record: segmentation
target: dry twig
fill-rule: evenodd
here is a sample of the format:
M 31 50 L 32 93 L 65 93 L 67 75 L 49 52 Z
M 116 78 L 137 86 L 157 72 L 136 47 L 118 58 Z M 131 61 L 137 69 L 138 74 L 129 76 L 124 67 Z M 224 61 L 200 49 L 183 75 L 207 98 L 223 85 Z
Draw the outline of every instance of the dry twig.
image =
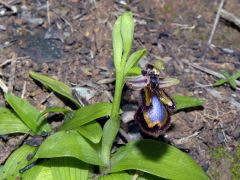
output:
M 0 78 L 0 87 L 4 93 L 7 93 L 8 92 L 8 88 L 2 80 Z
M 11 66 L 10 73 L 10 77 L 8 85 L 8 91 L 11 92 L 12 92 L 13 88 L 14 81 L 15 77 L 16 67 L 16 56 L 17 56 L 14 52 L 12 56 Z
M 233 23 L 240 28 L 240 19 L 231 13 L 223 9 L 221 9 L 220 14 L 220 15 L 222 18 L 227 20 L 228 21 Z
M 8 59 L 4 61 L 4 62 L 0 64 L 0 68 L 1 68 L 8 64 L 12 62 L 12 58 L 10 59 Z M 29 59 L 31 57 L 27 56 L 24 56 L 26 57 L 16 57 L 16 61 L 25 59 Z
M 213 96 L 214 97 L 220 100 L 221 101 L 228 101 L 230 104 L 238 109 L 240 109 L 240 103 L 238 102 L 232 97 L 225 96 L 221 94 L 221 93 L 216 90 L 212 88 L 205 88 L 207 92 Z M 200 83 L 196 82 L 197 85 L 201 85 Z
M 12 11 L 12 13 L 17 13 L 17 7 L 16 6 L 12 6 L 10 5 L 6 2 L 2 0 L 0 0 L 0 4 L 1 4 Z
M 24 81 L 22 93 L 21 97 L 23 100 L 26 92 L 26 81 Z
M 220 13 L 223 7 L 225 0 L 221 0 L 221 2 L 218 9 L 215 19 L 213 27 L 208 41 L 207 44 L 209 46 L 210 46 L 215 32 L 220 16 Z
M 49 28 L 51 24 L 50 14 L 50 10 L 49 12 L 50 6 L 49 1 L 46 2 L 47 10 L 47 18 Z
M 209 69 L 201 66 L 195 63 L 192 63 L 187 60 L 187 59 L 183 59 L 180 61 L 184 62 L 184 63 L 189 65 L 195 68 L 204 72 L 212 75 L 219 78 L 224 78 L 225 80 L 225 78 L 222 74 Z M 237 85 L 240 86 L 240 81 L 236 80 Z

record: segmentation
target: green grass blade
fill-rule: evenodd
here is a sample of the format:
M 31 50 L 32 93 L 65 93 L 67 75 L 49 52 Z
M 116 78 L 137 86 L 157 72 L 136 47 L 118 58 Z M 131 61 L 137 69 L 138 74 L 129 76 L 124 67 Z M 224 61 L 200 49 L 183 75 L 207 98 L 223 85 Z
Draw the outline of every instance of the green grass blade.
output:
M 75 129 L 96 119 L 105 116 L 109 116 L 111 112 L 112 104 L 110 103 L 97 103 L 91 105 L 85 106 L 79 109 L 75 112 L 73 113 L 72 117 L 65 121 L 61 129 L 64 130 L 70 130 Z
M 48 137 L 41 145 L 36 155 L 37 158 L 43 158 L 64 157 L 74 157 L 83 161 L 90 164 L 101 165 L 101 162 L 98 156 L 98 152 L 97 151 L 94 147 L 96 147 L 92 143 L 81 136 L 78 132 L 74 131 L 60 131 Z
M 239 78 L 240 78 L 240 71 L 239 71 L 235 73 L 230 77 L 236 80 Z
M 192 160 L 192 158 L 185 153 L 174 147 L 166 144 L 159 141 L 151 140 L 141 140 L 133 143 L 129 143 L 123 147 L 119 148 L 119 149 L 113 156 L 111 160 L 111 172 L 116 172 L 133 169 L 138 170 L 161 177 L 168 179 L 173 179 L 184 180 L 188 179 L 201 180 L 209 179 L 202 169 L 196 162 Z
M 213 85 L 214 86 L 218 86 L 222 85 L 227 82 L 227 79 L 219 79 L 221 80 L 217 80 Z
M 37 121 L 40 114 L 40 113 L 36 108 L 26 101 L 20 98 L 9 93 L 5 93 L 5 98 L 8 103 L 13 109 L 16 113 L 27 126 L 35 133 L 45 131 L 50 131 L 50 127 L 49 124 L 45 124 L 43 125 L 38 122 Z
M 99 143 L 102 137 L 103 132 L 101 126 L 100 127 L 99 123 L 95 122 L 91 122 L 91 123 L 84 125 L 78 128 L 77 131 L 83 136 L 88 139 L 92 142 L 96 144 Z
M 29 73 L 32 78 L 40 82 L 42 85 L 58 94 L 66 98 L 72 102 L 77 106 L 79 107 L 81 106 L 77 100 L 73 98 L 72 93 L 72 92 L 71 88 L 62 82 L 52 78 L 45 75 L 44 75 L 34 72 L 30 71 L 32 72 Z
M 180 110 L 181 109 L 195 107 L 199 106 L 203 106 L 204 102 L 204 100 L 198 98 L 187 96 L 178 95 L 174 94 L 175 95 L 172 95 L 174 101 L 176 105 L 176 110 Z
M 228 79 L 230 76 L 229 72 L 225 70 L 222 72 L 222 73 L 225 78 Z
M 236 89 L 237 85 L 236 80 L 232 78 L 229 78 L 229 81 L 228 81 L 230 85 L 233 89 Z
M 10 110 L 6 108 L 0 108 L 0 135 L 15 133 L 26 133 L 30 131 L 30 129 L 17 117 L 15 113 L 14 113 Z

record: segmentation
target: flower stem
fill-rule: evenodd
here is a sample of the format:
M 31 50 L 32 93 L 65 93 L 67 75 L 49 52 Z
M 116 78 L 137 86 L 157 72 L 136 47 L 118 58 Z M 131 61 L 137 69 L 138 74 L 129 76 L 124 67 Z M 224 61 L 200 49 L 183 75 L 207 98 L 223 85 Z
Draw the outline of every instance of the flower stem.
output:
M 122 94 L 122 90 L 124 82 L 124 68 L 120 68 L 117 72 L 116 70 L 116 77 L 115 90 L 113 104 L 111 113 L 110 118 L 106 123 L 104 126 L 103 130 L 102 149 L 102 159 L 104 164 L 108 167 L 110 166 L 110 158 L 112 146 L 116 136 L 120 127 L 120 114 L 119 116 L 121 99 Z

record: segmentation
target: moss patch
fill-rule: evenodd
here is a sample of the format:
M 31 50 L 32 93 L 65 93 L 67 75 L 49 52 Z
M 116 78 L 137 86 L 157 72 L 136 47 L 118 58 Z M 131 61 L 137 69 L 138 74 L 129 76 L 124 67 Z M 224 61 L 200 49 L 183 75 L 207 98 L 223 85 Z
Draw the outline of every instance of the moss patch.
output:
M 240 145 L 237 145 L 233 151 L 229 151 L 226 147 L 227 146 L 220 146 L 211 150 L 210 152 L 212 159 L 212 163 L 208 171 L 209 175 L 214 179 L 218 179 L 220 176 L 220 171 L 221 173 L 225 172 L 228 173 L 232 180 L 236 180 L 239 179 L 240 175 Z M 224 164 L 224 166 L 222 163 L 227 161 L 230 164 L 229 167 Z M 226 168 L 225 170 L 220 168 L 222 167 Z

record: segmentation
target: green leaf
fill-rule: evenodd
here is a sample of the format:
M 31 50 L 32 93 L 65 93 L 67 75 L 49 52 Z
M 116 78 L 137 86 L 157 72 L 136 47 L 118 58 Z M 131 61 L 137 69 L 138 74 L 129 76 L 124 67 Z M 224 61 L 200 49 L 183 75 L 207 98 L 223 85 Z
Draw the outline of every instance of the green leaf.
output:
M 20 98 L 9 93 L 5 93 L 5 98 L 8 103 L 13 109 L 16 113 L 27 126 L 35 133 L 45 131 L 50 131 L 50 129 L 51 129 L 49 124 L 43 124 L 45 125 L 39 124 L 42 122 L 37 122 L 40 113 L 36 108 L 26 101 Z
M 227 79 L 219 79 L 221 80 L 217 80 L 213 85 L 214 86 L 218 86 L 222 85 L 227 82 Z
M 225 78 L 228 79 L 230 76 L 229 72 L 225 70 L 222 72 L 222 73 Z
M 88 139 L 92 142 L 96 144 L 99 143 L 102 137 L 102 132 L 103 134 L 101 126 L 100 127 L 99 123 L 95 122 L 91 122 L 91 123 L 84 125 L 78 128 L 77 131 L 83 136 Z
M 36 147 L 29 146 L 27 145 L 23 145 L 15 151 L 11 155 L 8 159 L 3 168 L 0 174 L 0 177 L 3 179 L 14 179 L 18 176 L 20 176 L 19 171 L 19 170 L 23 168 L 27 165 L 31 163 L 31 161 L 29 161 L 26 159 L 29 154 L 33 154 L 36 148 Z
M 133 178 L 132 176 L 125 172 L 120 172 L 116 173 L 113 173 L 109 175 L 103 176 L 100 177 L 99 180 L 132 180 Z
M 142 172 L 139 173 L 140 175 L 139 176 L 137 179 L 138 180 L 166 180 L 168 179 L 157 177 L 159 176 L 150 175 L 152 174 L 145 173 L 142 175 L 140 173 Z
M 146 49 L 143 49 L 139 50 L 135 52 L 132 54 L 131 55 L 127 61 L 125 66 L 124 73 L 125 76 L 129 73 L 130 69 L 136 66 L 137 66 L 137 65 L 140 59 L 141 60 L 146 54 Z
M 202 169 L 196 162 L 192 160 L 192 158 L 185 153 L 172 146 L 166 144 L 159 141 L 151 140 L 146 139 L 131 143 L 129 143 L 123 147 L 119 148 L 117 152 L 113 156 L 111 160 L 111 172 L 116 172 L 120 171 L 133 169 L 138 170 L 152 174 L 161 177 L 168 179 L 175 179 L 182 180 L 191 179 L 200 180 L 209 179 Z
M 45 109 L 43 112 L 42 111 L 38 118 L 38 122 L 40 119 L 41 121 L 44 120 L 44 116 L 49 113 L 61 113 L 66 114 L 72 112 L 71 110 L 65 108 L 59 107 L 53 107 Z
M 142 75 L 142 69 L 140 67 L 136 66 L 132 68 L 128 71 L 127 76 L 135 76 Z
M 174 94 L 175 95 L 172 95 L 174 101 L 176 105 L 176 110 L 180 110 L 181 109 L 194 107 L 199 106 L 203 106 L 204 102 L 204 100 L 198 98 L 187 96 L 178 95 Z
M 102 146 L 102 151 L 101 149 L 103 163 L 108 166 L 109 165 L 111 150 L 112 145 L 119 130 L 120 126 L 120 116 L 118 115 L 111 117 L 110 118 L 104 125 L 103 129 Z
M 230 77 L 233 78 L 234 80 L 238 80 L 236 79 L 240 78 L 240 71 L 239 71 L 235 73 Z
M 54 177 L 53 180 L 68 180 L 66 179 L 73 180 L 87 180 L 88 178 L 89 165 L 75 158 L 69 157 L 65 158 L 54 158 L 50 160 L 52 160 L 52 164 L 51 168 L 53 176 Z
M 67 98 L 68 99 L 72 102 L 79 107 L 81 106 L 76 99 L 74 99 L 72 95 L 72 91 L 71 88 L 62 82 L 44 75 L 34 72 L 31 71 L 30 74 L 31 77 L 36 80 L 43 84 L 45 87 L 49 89 L 62 96 Z
M 6 108 L 0 108 L 0 135 L 8 134 L 13 133 L 26 133 L 30 131 L 30 130 L 12 111 Z
M 55 158 L 43 160 L 32 168 L 23 173 L 23 179 L 25 180 L 64 180 L 68 179 L 75 180 L 86 180 L 88 177 L 88 165 L 75 158 L 68 157 L 66 158 Z
M 22 176 L 22 179 L 27 180 L 54 180 L 51 169 L 51 159 L 49 160 L 43 160 L 35 165 L 31 168 L 25 171 Z
M 46 109 L 41 113 L 41 117 L 42 116 L 48 113 L 63 113 L 63 114 L 71 112 L 71 110 L 65 108 L 59 107 L 51 107 Z
M 229 77 L 229 81 L 228 81 L 230 85 L 232 88 L 236 89 L 237 85 L 236 81 L 234 79 L 230 78 Z
M 134 28 L 134 23 L 133 19 L 132 14 L 131 12 L 125 12 L 121 17 L 121 34 L 123 45 L 123 58 L 126 58 L 126 59 L 121 59 L 126 61 L 126 60 L 130 52 L 132 47 L 133 38 Z
M 87 163 L 98 165 L 101 165 L 101 162 L 98 156 L 98 154 L 95 148 L 94 144 L 93 144 L 81 136 L 78 132 L 74 131 L 60 131 L 48 137 L 41 145 L 36 155 L 37 158 L 43 158 L 64 157 L 74 157 L 83 161 Z
M 94 104 L 82 107 L 75 112 L 73 114 L 71 119 L 65 121 L 61 129 L 64 130 L 68 130 L 75 129 L 96 119 L 105 116 L 109 116 L 111 112 L 112 104 L 110 103 L 98 103 Z
M 120 67 L 121 62 L 122 58 L 123 48 L 123 44 L 121 34 L 121 15 L 116 21 L 113 27 L 112 32 L 112 38 L 113 48 L 114 62 L 116 70 L 118 70 Z

